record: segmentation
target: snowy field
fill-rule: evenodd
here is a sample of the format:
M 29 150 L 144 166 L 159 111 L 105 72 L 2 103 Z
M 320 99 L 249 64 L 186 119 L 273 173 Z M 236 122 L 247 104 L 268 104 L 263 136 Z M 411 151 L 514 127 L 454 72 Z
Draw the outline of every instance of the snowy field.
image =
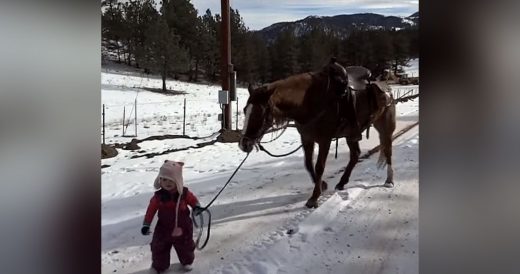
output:
M 222 112 L 218 103 L 218 92 L 222 87 L 215 85 L 195 84 L 177 81 L 167 81 L 167 88 L 173 90 L 186 93 L 177 95 L 166 96 L 162 94 L 148 91 L 143 88 L 162 88 L 162 81 L 158 78 L 147 78 L 145 74 L 135 71 L 128 71 L 128 68 L 113 65 L 109 68 L 104 68 L 101 75 L 102 97 L 102 103 L 105 107 L 105 142 L 108 144 L 129 142 L 133 138 L 143 139 L 151 136 L 169 134 L 182 135 L 184 126 L 184 133 L 191 137 L 204 137 L 209 136 L 218 131 L 221 127 L 218 115 Z M 237 88 L 237 95 L 238 100 L 232 103 L 232 129 L 236 128 L 238 119 L 238 128 L 242 128 L 243 118 L 243 108 L 248 96 L 247 88 Z M 396 85 L 391 87 L 395 98 L 402 96 L 418 93 L 419 89 L 417 85 L 402 86 Z M 414 74 L 418 75 L 418 59 L 412 59 L 409 63 L 409 67 L 404 67 L 405 72 L 410 75 Z M 184 113 L 184 100 L 186 100 L 186 106 L 185 125 L 183 125 Z M 137 107 L 137 126 L 135 126 L 136 109 Z M 123 137 L 123 129 L 126 135 L 131 137 Z M 102 140 L 102 128 L 100 128 L 100 135 Z M 125 122 L 123 127 L 123 117 L 125 117 Z M 134 136 L 137 129 L 137 137 Z
M 310 196 L 313 186 L 303 164 L 303 150 L 283 158 L 273 158 L 262 152 L 253 151 L 238 173 L 210 209 L 213 216 L 211 239 L 204 250 L 196 252 L 193 273 L 222 273 L 231 274 L 254 273 L 418 273 L 418 125 L 394 141 L 393 159 L 395 187 L 391 189 L 381 187 L 386 177 L 386 169 L 378 170 L 376 166 L 377 154 L 359 163 L 354 170 L 346 190 L 337 193 L 332 189 L 341 177 L 340 169 L 346 166 L 349 156 L 348 148 L 344 140 L 339 141 L 338 159 L 334 159 L 335 145 L 331 147 L 324 178 L 329 184 L 329 188 L 320 199 L 320 208 L 306 209 L 303 204 Z M 117 157 L 102 160 L 101 164 L 110 166 L 102 169 L 102 273 L 146 273 L 151 263 L 149 244 L 152 236 L 141 236 L 140 230 L 146 206 L 154 191 L 153 181 L 162 162 L 166 159 L 185 161 L 185 184 L 196 194 L 203 206 L 211 200 L 245 156 L 236 143 L 218 143 L 200 148 L 194 148 L 149 158 L 130 158 L 148 153 L 188 147 L 214 139 L 211 134 L 221 129 L 217 118 L 220 108 L 217 102 L 219 87 L 168 81 L 168 87 L 187 94 L 170 96 L 143 90 L 142 87 L 161 87 L 160 79 L 141 78 L 138 73 L 124 73 L 111 70 L 102 72 L 102 103 L 106 105 L 107 143 L 128 142 L 132 137 L 122 137 L 122 105 L 131 109 L 136 96 L 138 101 L 138 139 L 155 135 L 182 134 L 183 102 L 185 98 L 188 104 L 186 112 L 186 135 L 208 138 L 198 140 L 186 139 L 171 139 L 141 142 L 139 151 L 118 150 Z M 397 105 L 398 122 L 396 132 L 418 121 L 419 98 Z M 300 145 L 299 136 L 294 128 L 289 128 L 280 138 L 263 146 L 277 154 L 289 152 Z M 377 133 L 372 127 L 369 139 L 363 139 L 360 144 L 363 153 L 377 145 Z M 238 89 L 240 111 L 247 97 L 247 89 Z M 178 261 L 173 251 L 171 273 L 178 272 Z M 265 135 L 264 142 L 278 135 Z M 133 125 L 129 125 L 128 132 L 133 135 Z M 239 116 L 239 129 L 242 125 L 243 116 Z M 393 89 L 419 88 L 397 86 Z
M 409 76 L 410 77 L 419 77 L 419 59 L 411 59 L 409 62 L 407 67 L 403 67 L 405 74 L 406 72 Z

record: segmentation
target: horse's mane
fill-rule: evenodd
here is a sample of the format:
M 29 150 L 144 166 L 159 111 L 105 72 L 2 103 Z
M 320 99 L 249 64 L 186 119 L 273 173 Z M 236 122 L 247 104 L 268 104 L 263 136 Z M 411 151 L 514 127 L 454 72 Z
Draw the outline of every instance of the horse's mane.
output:
M 287 115 L 287 110 L 289 110 L 302 105 L 306 91 L 315 83 L 316 79 L 323 76 L 321 71 L 316 72 L 309 72 L 290 76 L 284 79 L 278 80 L 268 84 L 265 84 L 257 89 L 258 94 L 262 99 L 262 93 L 267 97 L 264 97 L 269 105 L 273 119 L 273 126 L 278 127 L 284 126 L 291 120 Z
M 255 89 L 252 95 L 251 100 L 256 101 L 265 102 L 268 106 L 271 114 L 273 118 L 273 126 L 271 127 L 277 128 L 285 126 L 289 121 L 290 119 L 276 106 L 276 102 L 271 98 L 279 84 L 280 80 L 275 82 L 263 85 Z
M 273 118 L 273 127 L 279 128 L 284 126 L 291 120 L 286 117 L 287 116 L 282 116 L 280 112 L 272 110 Z

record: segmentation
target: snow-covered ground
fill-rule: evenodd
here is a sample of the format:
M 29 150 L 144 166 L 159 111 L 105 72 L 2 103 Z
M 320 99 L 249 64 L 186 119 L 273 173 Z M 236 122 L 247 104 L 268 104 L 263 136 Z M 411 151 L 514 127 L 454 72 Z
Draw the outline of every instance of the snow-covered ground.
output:
M 253 152 L 225 190 L 210 209 L 213 216 L 211 238 L 206 248 L 196 253 L 193 273 L 418 273 L 418 145 L 419 135 L 417 126 L 395 140 L 393 157 L 395 187 L 391 189 L 381 187 L 386 177 L 386 170 L 378 170 L 376 166 L 377 154 L 356 165 L 346 191 L 336 192 L 332 189 L 341 176 L 340 169 L 347 165 L 349 151 L 343 139 L 339 141 L 338 159 L 334 158 L 334 144 L 331 148 L 324 176 L 330 187 L 320 199 L 320 208 L 308 209 L 303 206 L 311 194 L 313 185 L 303 165 L 303 154 L 302 150 L 283 158 L 273 158 L 262 152 Z M 141 142 L 139 151 L 120 150 L 116 157 L 102 160 L 102 164 L 111 166 L 102 169 L 102 273 L 145 273 L 150 265 L 150 236 L 141 236 L 140 229 L 147 204 L 154 191 L 153 181 L 162 162 L 166 159 L 185 161 L 185 184 L 196 194 L 203 205 L 207 204 L 219 190 L 245 156 L 236 143 L 218 143 L 200 148 L 194 148 L 149 158 L 130 158 L 136 155 L 188 147 L 214 138 L 211 134 L 221 128 L 217 118 L 220 108 L 217 100 L 219 87 L 168 81 L 168 86 L 188 94 L 171 96 L 145 91 L 141 87 L 160 87 L 161 80 L 142 78 L 138 75 L 110 72 L 102 72 L 102 103 L 106 105 L 107 143 L 126 142 L 132 138 L 121 136 L 122 104 L 131 108 L 136 96 L 138 101 L 138 138 L 167 134 L 182 134 L 182 101 L 192 102 L 186 110 L 187 135 L 207 138 L 198 140 L 186 139 L 171 139 Z M 294 128 L 289 128 L 280 138 L 264 146 L 275 154 L 287 153 L 300 145 L 299 136 Z M 398 119 L 397 131 L 418 121 L 418 99 L 397 105 Z M 365 139 L 360 143 L 363 153 L 377 145 L 377 133 L 372 127 L 369 140 Z M 240 111 L 247 96 L 247 89 L 238 89 Z M 173 251 L 172 262 L 172 274 L 178 270 L 178 261 Z M 278 135 L 274 133 L 263 138 L 265 142 Z M 127 131 L 133 134 L 132 124 Z M 239 116 L 239 129 L 243 118 Z
M 409 62 L 407 67 L 403 67 L 404 73 L 408 74 L 409 77 L 419 77 L 419 59 L 417 58 L 415 59 L 411 59 Z

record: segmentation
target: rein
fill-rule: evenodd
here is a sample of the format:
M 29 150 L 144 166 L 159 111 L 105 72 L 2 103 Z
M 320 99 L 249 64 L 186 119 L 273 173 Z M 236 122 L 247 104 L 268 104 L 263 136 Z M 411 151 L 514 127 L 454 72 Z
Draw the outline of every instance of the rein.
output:
M 280 138 L 286 130 L 288 126 L 288 122 L 282 129 L 281 127 L 282 131 L 278 136 L 273 139 L 272 139 L 269 141 L 263 142 L 259 142 L 264 144 L 266 143 L 270 143 Z M 274 129 L 276 130 L 272 130 L 271 132 L 274 132 L 281 129 Z
M 283 132 L 278 136 L 272 140 L 271 140 L 267 142 L 259 142 L 256 144 L 260 150 L 264 151 L 267 154 L 272 157 L 276 157 L 276 158 L 280 157 L 284 157 L 292 154 L 298 151 L 303 145 L 301 145 L 292 151 L 284 154 L 274 154 L 270 152 L 262 146 L 262 143 L 269 143 L 279 138 L 285 131 L 287 127 L 287 125 L 283 128 Z M 326 113 L 327 109 L 325 108 L 315 117 L 313 118 L 304 125 L 301 126 L 305 127 L 315 122 L 320 118 Z M 329 93 L 330 87 L 330 73 L 327 77 L 326 93 Z M 309 73 L 312 78 L 313 74 Z
M 301 144 L 299 147 L 292 151 L 291 152 L 279 155 L 272 154 L 272 153 L 267 150 L 260 144 L 258 144 L 259 149 L 265 152 L 269 155 L 273 157 L 284 157 L 292 154 L 298 151 L 302 146 Z
M 200 224 L 196 221 L 196 220 L 195 216 L 192 210 L 192 219 L 194 220 L 194 224 L 198 229 L 199 227 L 199 234 L 197 238 L 195 247 L 199 250 L 201 250 L 206 246 L 208 242 L 210 237 L 211 217 L 211 213 L 209 210 L 209 208 L 226 187 L 238 171 L 248 157 L 250 153 L 249 154 L 248 152 L 246 156 L 235 170 L 228 180 L 221 189 L 215 196 L 200 212 L 197 216 L 199 216 Z M 208 226 L 206 239 L 202 245 L 203 246 L 198 246 L 203 233 L 204 227 L 204 219 L 202 215 L 203 212 L 207 212 L 208 216 Z

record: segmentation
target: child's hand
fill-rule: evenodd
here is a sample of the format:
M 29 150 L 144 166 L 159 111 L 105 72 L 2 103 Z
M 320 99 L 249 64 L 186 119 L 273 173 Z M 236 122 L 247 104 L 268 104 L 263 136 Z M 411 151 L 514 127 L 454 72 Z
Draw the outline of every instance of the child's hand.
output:
M 149 228 L 151 228 L 147 225 L 143 225 L 141 229 L 141 234 L 144 235 L 149 235 L 150 233 Z

